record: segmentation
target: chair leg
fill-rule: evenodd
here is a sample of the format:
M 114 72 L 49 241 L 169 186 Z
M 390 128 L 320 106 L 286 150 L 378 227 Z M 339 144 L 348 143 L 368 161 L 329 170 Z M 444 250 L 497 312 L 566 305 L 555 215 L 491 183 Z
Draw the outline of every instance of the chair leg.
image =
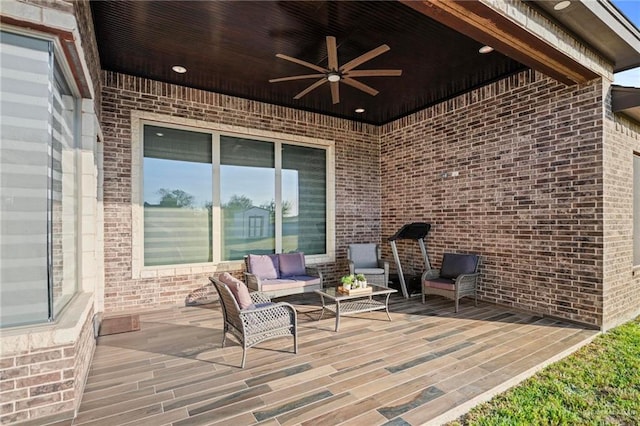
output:
M 422 295 L 422 304 L 425 304 L 425 294 L 423 290 Z
M 459 312 L 458 311 L 459 300 L 456 296 L 455 301 L 455 313 Z
M 242 357 L 241 368 L 244 368 L 245 366 L 246 355 L 247 349 L 246 347 L 243 347 L 243 355 Z

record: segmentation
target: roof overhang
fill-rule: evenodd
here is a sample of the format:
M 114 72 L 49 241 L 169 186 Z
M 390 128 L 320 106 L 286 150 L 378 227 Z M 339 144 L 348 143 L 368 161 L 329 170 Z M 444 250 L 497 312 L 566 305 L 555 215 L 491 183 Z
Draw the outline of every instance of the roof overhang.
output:
M 640 88 L 628 87 L 613 85 L 611 89 L 612 105 L 612 109 L 614 113 L 622 113 L 640 123 Z
M 640 67 L 640 31 L 612 4 L 608 1 L 598 0 L 572 0 L 570 6 L 562 10 L 555 10 L 554 7 L 558 1 L 540 0 L 531 0 L 527 3 L 534 5 L 545 12 L 549 17 L 559 23 L 597 51 L 613 64 L 613 72 L 619 72 L 634 68 Z
M 524 27 L 512 17 L 506 15 L 489 2 L 481 1 L 462 1 L 458 2 L 442 0 L 424 0 L 420 1 L 406 0 L 400 0 L 401 2 L 426 16 L 439 22 L 467 36 L 494 48 L 506 55 L 531 68 L 538 70 L 567 85 L 581 84 L 598 77 L 598 73 L 579 62 L 574 58 L 558 49 L 549 40 L 545 40 L 537 34 Z

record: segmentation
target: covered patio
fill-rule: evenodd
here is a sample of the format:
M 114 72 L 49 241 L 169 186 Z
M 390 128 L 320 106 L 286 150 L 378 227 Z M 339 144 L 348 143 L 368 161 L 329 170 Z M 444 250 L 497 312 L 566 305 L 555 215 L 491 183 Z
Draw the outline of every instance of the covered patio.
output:
M 614 86 L 614 74 L 640 65 L 640 31 L 609 1 L 484 0 L 466 1 L 181 1 L 3 0 L 2 5 L 2 108 L 2 216 L 0 376 L 3 401 L 0 424 L 150 424 L 441 424 L 589 341 L 595 335 L 640 314 L 640 253 L 639 222 L 640 90 Z M 289 299 L 300 311 L 300 353 L 292 355 L 290 341 L 276 340 L 249 350 L 246 369 L 238 369 L 243 351 L 236 344 L 222 349 L 222 320 L 218 303 L 184 308 L 185 297 L 221 272 L 244 278 L 244 254 L 304 252 L 306 264 L 320 269 L 325 287 L 337 284 L 348 270 L 347 247 L 354 243 L 377 243 L 394 270 L 390 239 L 404 224 L 428 222 L 427 250 L 433 268 L 439 268 L 445 253 L 480 255 L 477 307 L 465 299 L 456 315 L 451 300 L 392 297 L 390 323 L 383 311 L 344 318 L 336 334 L 332 316 L 316 322 L 321 302 L 315 293 Z M 94 337 L 103 317 L 139 313 L 141 331 Z M 397 243 L 405 276 L 419 277 L 426 269 L 417 243 L 408 240 Z
M 299 354 L 291 354 L 292 340 L 284 338 L 269 341 L 249 350 L 246 369 L 238 368 L 243 350 L 233 339 L 222 349 L 222 318 L 218 302 L 206 305 L 149 311 L 141 314 L 141 331 L 99 337 L 79 412 L 74 421 L 60 424 L 87 425 L 186 425 L 215 424 L 332 425 L 336 424 L 397 425 L 441 424 L 462 414 L 474 405 L 512 386 L 542 367 L 564 356 L 592 339 L 598 332 L 564 322 L 481 303 L 477 308 L 466 298 L 458 314 L 454 314 L 451 301 L 433 296 L 424 306 L 416 299 L 405 299 L 395 293 L 390 303 L 391 323 L 382 311 L 343 318 L 339 332 L 334 332 L 334 318 L 330 316 L 318 321 L 320 303 L 316 295 L 288 297 L 299 313 Z

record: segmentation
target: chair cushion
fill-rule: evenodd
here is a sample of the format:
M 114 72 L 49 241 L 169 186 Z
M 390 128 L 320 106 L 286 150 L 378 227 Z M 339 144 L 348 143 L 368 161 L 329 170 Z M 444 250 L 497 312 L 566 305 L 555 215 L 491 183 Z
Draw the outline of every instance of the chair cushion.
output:
M 465 254 L 460 254 L 444 253 L 443 258 L 442 265 L 440 269 L 440 277 L 453 279 L 462 274 L 470 274 L 475 272 L 477 267 L 478 257 L 477 255 Z
M 279 258 L 280 278 L 286 278 L 298 275 L 305 275 L 306 272 L 305 267 L 305 263 L 304 254 L 301 252 L 294 253 L 287 253 L 279 254 Z
M 258 303 L 254 305 L 255 309 L 263 307 L 270 306 L 274 305 L 276 303 L 270 302 L 264 302 L 262 303 Z
M 384 274 L 384 269 L 380 268 L 355 268 L 354 270 L 355 274 L 374 275 L 380 275 Z
M 274 254 L 268 255 L 264 255 L 248 254 L 248 262 L 249 272 L 261 279 L 274 279 L 279 278 L 279 256 Z
M 218 279 L 228 287 L 231 291 L 239 305 L 240 309 L 251 309 L 255 308 L 249 293 L 247 286 L 241 281 L 230 275 L 230 274 L 226 272 L 219 275 Z
M 450 279 L 446 278 L 434 278 L 436 279 L 424 280 L 422 285 L 425 287 L 437 288 L 438 289 L 454 291 L 455 287 L 454 281 Z
M 349 245 L 350 259 L 354 264 L 356 268 L 376 268 L 378 265 L 377 260 L 377 245 L 374 243 L 369 243 L 367 244 L 353 244 Z
M 290 289 L 294 289 L 309 286 L 318 285 L 322 282 L 319 277 L 303 276 L 292 276 L 287 278 L 264 280 L 262 282 L 262 287 L 263 291 L 267 292 L 272 291 Z

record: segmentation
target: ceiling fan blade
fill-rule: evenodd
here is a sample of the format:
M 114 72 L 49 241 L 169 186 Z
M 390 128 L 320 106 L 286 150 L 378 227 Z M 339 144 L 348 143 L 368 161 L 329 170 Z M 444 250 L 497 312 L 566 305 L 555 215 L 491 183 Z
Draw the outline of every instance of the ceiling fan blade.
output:
M 378 69 L 376 70 L 352 70 L 346 73 L 346 76 L 351 77 L 361 77 L 382 76 L 386 76 L 384 77 L 393 76 L 402 76 L 402 70 L 396 69 Z
M 365 84 L 348 77 L 344 77 L 341 81 L 348 85 L 349 85 L 373 96 L 376 96 L 379 92 L 371 87 Z
M 331 93 L 332 99 L 332 104 L 336 104 L 340 102 L 339 95 L 339 83 L 337 82 L 330 82 Z
M 380 55 L 381 54 L 386 52 L 390 50 L 390 47 L 384 44 L 352 60 L 343 65 L 340 69 L 341 72 L 346 72 Z
M 326 39 L 328 59 L 328 66 L 329 70 L 333 70 L 338 71 L 337 49 L 336 42 L 336 38 L 332 36 L 327 36 Z
M 295 96 L 294 95 L 294 99 L 299 99 L 313 90 L 317 88 L 329 80 L 325 79 L 327 78 L 322 78 L 308 87 L 304 90 L 299 93 Z
M 287 60 L 288 61 L 293 62 L 306 67 L 323 73 L 328 72 L 328 70 L 326 69 L 311 63 L 295 58 L 282 54 L 276 54 L 276 57 Z
M 307 75 L 302 75 L 285 77 L 272 79 L 269 80 L 270 83 L 298 80 L 314 78 L 320 78 L 326 76 L 323 74 L 309 74 Z

